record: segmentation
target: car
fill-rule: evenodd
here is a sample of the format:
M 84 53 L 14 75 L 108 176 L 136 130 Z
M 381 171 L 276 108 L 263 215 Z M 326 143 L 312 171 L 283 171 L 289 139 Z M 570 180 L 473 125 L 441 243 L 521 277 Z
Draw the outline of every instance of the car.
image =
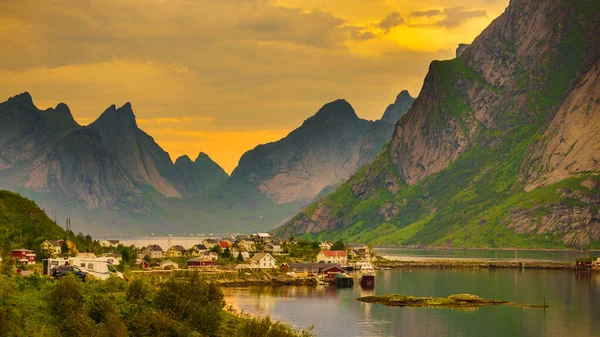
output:
M 88 273 L 83 271 L 78 267 L 76 266 L 62 265 L 52 269 L 51 274 L 52 276 L 57 277 L 61 277 L 65 276 L 69 274 L 72 274 L 84 281 L 86 280 Z

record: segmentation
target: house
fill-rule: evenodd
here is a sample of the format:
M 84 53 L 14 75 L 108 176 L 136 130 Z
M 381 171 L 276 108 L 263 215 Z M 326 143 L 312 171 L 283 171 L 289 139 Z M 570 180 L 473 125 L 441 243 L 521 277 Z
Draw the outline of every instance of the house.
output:
M 345 270 L 344 270 L 338 265 L 332 265 L 322 270 L 322 272 L 326 279 L 327 278 L 332 278 L 336 277 L 337 274 L 345 274 Z
M 220 245 L 222 250 L 226 250 L 224 249 L 229 248 L 231 247 L 231 243 L 230 243 L 226 241 L 220 241 L 219 244 Z
M 60 255 L 62 251 L 61 250 L 61 242 L 60 244 L 58 240 L 45 240 L 40 246 L 41 250 L 49 252 L 52 255 Z
M 282 254 L 283 252 L 281 241 L 277 240 L 273 240 L 273 241 L 265 246 L 265 251 L 270 252 L 274 254 Z
M 267 243 L 271 241 L 270 235 L 267 233 L 256 233 L 251 235 L 251 239 L 255 242 L 258 242 Z
M 170 247 L 164 254 L 165 257 L 180 257 L 186 255 L 187 252 L 183 246 L 179 245 L 174 245 Z
M 215 265 L 215 261 L 202 258 L 194 258 L 187 260 L 187 264 L 188 268 L 201 268 L 205 267 L 214 266 Z
M 159 266 L 161 270 L 176 269 L 180 268 L 178 267 L 180 266 L 176 263 L 172 261 L 168 260 L 164 260 L 164 261 L 159 262 Z
M 100 243 L 101 246 L 104 247 L 116 247 L 120 244 L 120 240 L 101 240 Z
M 323 242 L 320 243 L 319 246 L 321 250 L 330 250 L 333 245 L 331 243 L 323 241 Z
M 206 259 L 213 261 L 216 261 L 218 258 L 218 254 L 214 252 L 205 252 L 199 256 L 204 257 L 202 258 Z
M 250 259 L 250 264 L 253 270 L 254 269 L 268 269 L 277 268 L 276 260 L 270 254 L 266 253 L 259 253 L 255 255 Z
M 162 258 L 163 256 L 163 251 L 161 247 L 157 245 L 149 245 L 146 247 L 142 248 L 141 253 L 142 251 L 143 256 L 148 256 L 151 258 Z
M 232 250 L 231 252 L 233 257 L 237 259 L 239 254 L 241 254 L 243 259 L 246 260 L 250 258 L 250 254 L 248 250 L 245 248 L 232 248 Z
M 253 267 L 249 264 L 238 264 L 234 269 L 238 271 L 251 270 L 252 268 Z
M 600 257 L 596 257 L 592 263 L 592 268 L 595 269 L 600 269 Z
M 12 260 L 14 258 L 17 264 L 28 265 L 35 264 L 36 262 L 36 255 L 33 250 L 25 249 L 15 249 L 17 250 L 12 250 L 10 255 Z
M 197 244 L 191 247 L 191 255 L 196 256 L 198 256 L 207 251 L 209 250 L 203 245 L 201 244 Z
M 219 240 L 208 238 L 210 239 L 206 239 L 201 242 L 208 250 L 212 249 L 214 246 L 219 245 Z
M 140 260 L 136 261 L 136 265 L 137 265 L 142 269 L 148 269 L 150 268 L 150 264 L 146 261 L 142 259 L 138 259 Z
M 317 262 L 332 263 L 346 265 L 347 263 L 348 258 L 346 252 L 342 250 L 322 250 L 317 256 Z
M 238 247 L 243 248 L 245 248 L 247 251 L 252 252 L 256 250 L 255 242 L 247 239 L 243 239 L 238 243 Z

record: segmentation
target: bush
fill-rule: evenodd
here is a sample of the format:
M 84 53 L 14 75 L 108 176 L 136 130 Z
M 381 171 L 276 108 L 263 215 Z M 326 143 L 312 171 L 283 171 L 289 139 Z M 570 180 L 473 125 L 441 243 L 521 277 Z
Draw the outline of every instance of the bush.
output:
M 134 302 L 148 300 L 153 296 L 154 288 L 151 284 L 145 280 L 140 278 L 138 278 L 133 280 L 133 281 L 129 286 L 126 293 L 126 297 L 128 301 Z
M 50 291 L 49 296 L 50 296 L 49 301 L 50 306 L 56 315 L 62 318 L 66 318 L 77 312 L 79 312 L 84 305 L 84 301 L 82 287 L 82 282 L 73 275 L 69 274 L 57 280 L 54 288 Z

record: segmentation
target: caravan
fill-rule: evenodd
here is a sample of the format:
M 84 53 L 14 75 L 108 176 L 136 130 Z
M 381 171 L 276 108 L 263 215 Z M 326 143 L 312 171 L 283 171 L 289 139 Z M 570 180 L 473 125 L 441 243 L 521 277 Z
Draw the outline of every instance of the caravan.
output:
M 112 274 L 124 280 L 124 277 L 122 273 L 116 270 L 115 266 L 109 262 L 109 258 L 104 257 L 98 258 L 83 258 L 73 257 L 75 258 L 61 259 L 47 259 L 43 260 L 43 274 L 48 275 L 52 275 L 52 270 L 59 266 L 66 265 L 76 266 L 85 272 L 97 279 L 104 280 L 108 279 Z

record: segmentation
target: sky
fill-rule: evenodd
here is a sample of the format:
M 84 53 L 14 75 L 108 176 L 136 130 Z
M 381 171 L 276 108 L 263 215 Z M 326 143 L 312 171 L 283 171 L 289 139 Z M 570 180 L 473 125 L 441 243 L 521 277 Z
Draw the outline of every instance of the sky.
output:
M 0 102 L 25 91 L 30 92 L 35 103 L 41 110 L 65 102 L 81 125 L 91 124 L 110 104 L 122 105 L 131 101 L 139 126 L 175 159 L 187 153 L 193 161 L 200 151 L 205 152 L 229 173 L 234 169 L 243 153 L 257 145 L 281 139 L 328 102 L 342 97 L 351 103 L 360 118 L 377 120 L 401 90 L 406 89 L 414 96 L 418 95 L 431 60 L 453 59 L 458 43 L 469 43 L 495 18 L 503 12 L 510 0 L 125 0 L 1 0 L 0 8 Z

